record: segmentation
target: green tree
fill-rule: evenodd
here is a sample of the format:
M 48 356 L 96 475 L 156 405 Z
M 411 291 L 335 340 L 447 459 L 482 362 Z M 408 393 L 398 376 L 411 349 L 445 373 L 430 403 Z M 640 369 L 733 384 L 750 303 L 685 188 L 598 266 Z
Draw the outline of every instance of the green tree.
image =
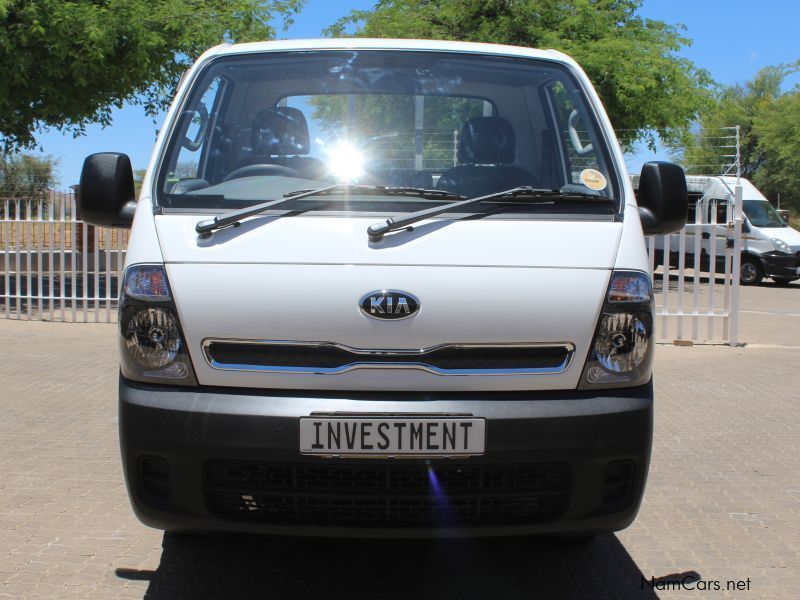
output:
M 38 157 L 25 154 L 15 155 L 0 155 L 0 198 L 31 199 L 42 199 L 46 197 L 47 193 L 55 185 L 55 161 L 49 157 Z
M 756 173 L 754 179 L 757 186 L 774 200 L 780 192 L 782 201 L 796 211 L 800 210 L 800 87 L 792 92 L 783 95 L 770 104 L 764 107 L 755 118 L 753 126 L 754 137 L 757 141 L 757 147 L 763 158 L 761 167 Z
M 753 128 L 756 118 L 780 96 L 782 83 L 789 70 L 785 67 L 767 67 L 758 72 L 754 79 L 742 85 L 738 84 L 717 90 L 713 103 L 709 104 L 698 120 L 698 126 L 696 134 L 683 140 L 677 149 L 676 157 L 691 174 L 722 174 L 733 164 L 735 151 L 732 127 L 738 125 L 740 129 L 740 164 L 742 175 L 752 180 L 765 161 L 765 151 L 759 144 Z
M 372 37 L 422 38 L 498 43 L 561 50 L 577 60 L 592 80 L 624 144 L 645 138 L 653 146 L 655 139 L 652 130 L 663 130 L 661 137 L 669 141 L 677 139 L 695 119 L 707 100 L 711 81 L 707 72 L 677 53 L 692 42 L 682 34 L 685 27 L 643 18 L 637 14 L 643 0 L 379 0 L 372 10 L 354 11 L 331 26 L 325 33 L 338 36 L 349 35 Z
M 24 202 L 31 202 L 31 212 L 35 215 L 39 205 L 38 201 L 43 201 L 42 207 L 46 206 L 49 199 L 49 192 L 54 186 L 56 181 L 55 162 L 51 157 L 38 157 L 25 154 L 7 155 L 0 154 L 0 217 L 9 216 L 4 214 L 4 199 L 20 200 Z M 9 212 L 13 214 L 16 203 L 9 203 Z M 27 214 L 27 209 L 20 205 L 21 216 Z
M 226 41 L 247 41 L 269 39 L 277 33 L 271 24 L 277 18 L 288 24 L 304 0 L 71 0 L 0 0 L 0 144 L 6 151 L 35 146 L 35 134 L 39 127 L 46 126 L 69 130 L 79 136 L 90 123 L 110 124 L 111 109 L 127 102 L 143 105 L 148 114 L 155 114 L 169 102 L 182 72 L 208 47 Z
M 780 192 L 782 201 L 796 210 L 800 210 L 800 86 L 786 93 L 781 89 L 787 76 L 800 70 L 800 62 L 792 65 L 783 65 L 764 68 L 750 81 L 722 88 L 715 96 L 715 100 L 699 118 L 696 133 L 677 147 L 675 157 L 683 163 L 690 174 L 719 174 L 732 167 L 734 162 L 733 131 L 724 129 L 738 125 L 740 129 L 740 167 L 742 176 L 753 181 L 760 190 L 774 200 Z

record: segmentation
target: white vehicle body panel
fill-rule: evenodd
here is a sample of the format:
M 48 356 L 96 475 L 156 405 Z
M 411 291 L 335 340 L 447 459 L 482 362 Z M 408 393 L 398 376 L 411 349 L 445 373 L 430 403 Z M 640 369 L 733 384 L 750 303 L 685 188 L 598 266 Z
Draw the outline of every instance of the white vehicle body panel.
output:
M 620 223 L 486 220 L 451 223 L 429 233 L 422 224 L 414 235 L 397 235 L 375 244 L 368 243 L 366 228 L 374 218 L 297 217 L 277 219 L 258 225 L 255 219 L 247 231 L 222 232 L 207 240 L 199 240 L 193 229 L 198 217 L 168 215 L 156 218 L 168 274 L 200 384 L 339 389 L 552 389 L 576 386 L 604 296 L 622 228 Z M 419 349 L 454 343 L 572 343 L 577 352 L 567 372 L 557 375 L 443 377 L 418 370 L 360 370 L 331 376 L 233 372 L 211 369 L 200 350 L 202 341 L 209 338 L 252 339 L 333 342 L 361 349 Z M 357 303 L 364 294 L 384 288 L 395 288 L 412 292 L 423 303 L 419 315 L 406 321 L 377 321 L 362 315 Z
M 164 261 L 168 263 L 260 263 L 492 266 L 594 269 L 608 269 L 614 264 L 622 228 L 622 223 L 574 221 L 488 219 L 454 222 L 443 219 L 418 223 L 414 231 L 386 237 L 378 243 L 368 241 L 367 227 L 381 218 L 367 216 L 349 217 L 326 217 L 310 215 L 295 217 L 256 217 L 234 229 L 217 231 L 211 238 L 200 239 L 194 230 L 198 216 L 158 215 L 155 220 Z
M 166 265 L 199 383 L 207 385 L 308 389 L 375 390 L 508 390 L 573 388 L 577 385 L 608 281 L 609 270 L 532 268 L 425 266 L 250 264 L 170 264 Z M 334 375 L 267 373 L 217 370 L 208 365 L 201 351 L 202 341 L 209 338 L 333 342 L 360 349 L 422 349 L 444 344 L 471 343 L 573 343 L 577 349 L 572 363 L 564 373 L 553 375 L 494 375 L 442 376 L 415 369 L 359 369 Z M 378 321 L 362 314 L 357 303 L 363 294 L 383 287 L 387 281 L 395 288 L 412 291 L 421 301 L 421 309 L 414 318 L 396 321 Z M 583 294 L 564 294 L 572 289 L 583 289 Z

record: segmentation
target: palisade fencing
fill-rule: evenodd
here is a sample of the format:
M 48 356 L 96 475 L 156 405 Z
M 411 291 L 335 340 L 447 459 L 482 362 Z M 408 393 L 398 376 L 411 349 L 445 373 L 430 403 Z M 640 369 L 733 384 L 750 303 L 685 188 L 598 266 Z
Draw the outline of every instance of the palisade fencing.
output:
M 115 322 L 118 295 L 128 238 L 128 230 L 94 227 L 80 220 L 74 193 L 51 192 L 44 198 L 0 198 L 0 318 L 78 322 Z
M 677 234 L 647 237 L 651 273 L 661 272 L 655 278 L 655 292 L 657 341 L 677 343 L 722 343 L 734 346 L 738 344 L 738 321 L 739 271 L 736 253 L 741 246 L 741 213 L 736 217 L 736 191 L 732 190 L 728 199 L 711 198 L 705 195 L 696 201 L 694 210 L 690 211 L 690 221 Z
M 676 234 L 647 237 L 647 244 L 651 271 L 654 275 L 657 341 L 677 343 L 721 343 L 738 345 L 739 278 L 742 238 L 742 214 L 741 187 L 719 179 L 721 186 L 710 186 L 709 179 L 725 176 L 740 176 L 740 131 L 738 126 L 704 130 L 696 135 L 696 146 L 673 157 L 686 171 L 690 203 L 687 224 Z M 626 157 L 631 172 L 631 160 L 637 156 L 633 152 Z M 634 188 L 638 187 L 638 174 L 632 174 Z

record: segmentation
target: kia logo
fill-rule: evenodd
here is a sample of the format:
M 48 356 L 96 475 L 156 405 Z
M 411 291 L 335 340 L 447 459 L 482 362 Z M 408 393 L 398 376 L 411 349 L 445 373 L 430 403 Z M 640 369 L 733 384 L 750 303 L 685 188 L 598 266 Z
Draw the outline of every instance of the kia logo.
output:
M 406 292 L 394 290 L 378 290 L 367 294 L 361 298 L 359 305 L 362 312 L 370 317 L 379 319 L 394 320 L 410 317 L 417 313 L 420 307 L 420 301 L 414 296 Z

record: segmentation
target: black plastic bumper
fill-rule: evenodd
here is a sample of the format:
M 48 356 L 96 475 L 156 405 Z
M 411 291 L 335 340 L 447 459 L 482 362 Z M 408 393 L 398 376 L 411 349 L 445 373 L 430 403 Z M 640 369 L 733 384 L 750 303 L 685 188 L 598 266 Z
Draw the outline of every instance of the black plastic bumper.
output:
M 122 459 L 132 505 L 140 520 L 151 527 L 176 531 L 236 531 L 304 535 L 428 537 L 543 533 L 599 533 L 624 529 L 635 519 L 645 486 L 652 442 L 653 384 L 620 390 L 546 392 L 435 394 L 413 393 L 310 392 L 205 388 L 193 389 L 143 385 L 120 378 L 119 419 Z M 314 412 L 412 413 L 466 413 L 487 419 L 486 453 L 478 457 L 433 459 L 415 462 L 438 468 L 561 463 L 569 469 L 569 487 L 563 510 L 552 518 L 535 522 L 491 522 L 491 515 L 478 525 L 446 523 L 404 526 L 388 523 L 341 525 L 253 521 L 221 514 L 208 505 L 206 466 L 213 460 L 269 462 L 293 465 L 351 465 L 355 459 L 323 458 L 298 454 L 299 429 L 298 418 Z M 609 506 L 605 497 L 610 463 L 630 465 L 630 481 L 624 499 Z M 154 458 L 166 467 L 163 497 L 154 499 L 142 471 L 142 459 Z M 377 465 L 415 464 L 413 459 L 369 459 L 370 469 Z
M 759 255 L 763 266 L 765 276 L 770 277 L 777 277 L 787 279 L 797 279 L 800 275 L 797 268 L 800 268 L 800 256 L 793 254 L 775 251 Z

